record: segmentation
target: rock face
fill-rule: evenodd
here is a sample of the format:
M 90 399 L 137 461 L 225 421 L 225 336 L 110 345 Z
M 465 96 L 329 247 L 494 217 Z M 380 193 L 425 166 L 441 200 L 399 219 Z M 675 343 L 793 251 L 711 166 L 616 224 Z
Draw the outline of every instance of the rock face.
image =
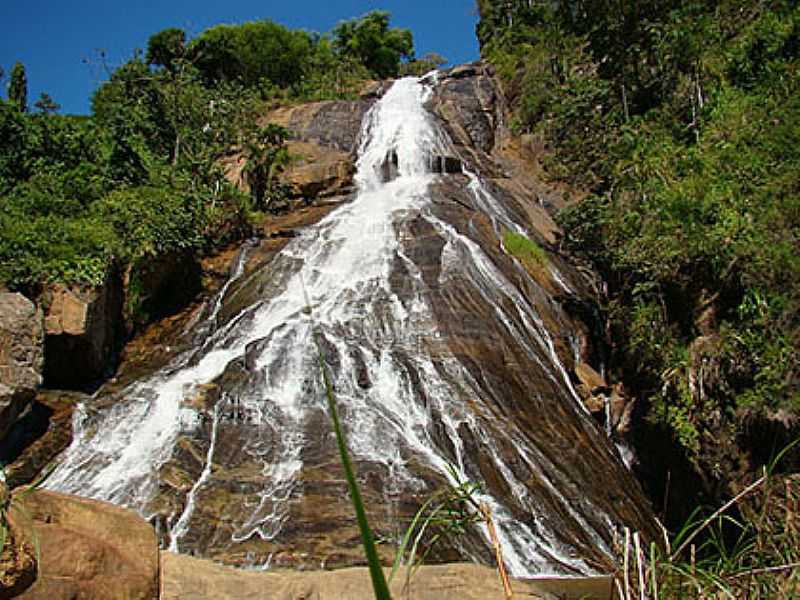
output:
M 18 597 L 27 600 L 117 600 L 156 600 L 159 596 L 159 562 L 157 541 L 153 529 L 137 515 L 131 511 L 103 503 L 41 490 L 37 490 L 19 501 L 33 524 L 33 533 L 38 541 L 41 557 L 36 582 Z
M 43 330 L 41 313 L 30 300 L 17 293 L 0 293 L 0 439 L 4 438 L 18 417 L 34 397 L 37 389 L 42 381 L 43 355 Z
M 33 545 L 15 517 L 17 513 L 10 506 L 11 496 L 5 481 L 0 481 L 0 508 L 2 512 L 4 533 L 3 541 L 0 545 L 0 598 L 12 598 L 31 585 L 36 575 L 36 563 Z
M 74 408 L 79 401 L 88 399 L 88 397 L 76 392 L 52 390 L 40 390 L 27 411 L 17 421 L 4 439 L 0 440 L 0 463 L 5 464 L 5 474 L 8 485 L 12 488 L 33 482 L 39 473 L 69 445 L 72 439 L 73 415 Z
M 516 557 L 518 572 L 536 572 L 533 567 L 569 574 L 610 566 L 618 523 L 655 535 L 646 500 L 607 437 L 581 406 L 573 385 L 581 332 L 558 298 L 581 294 L 587 284 L 579 272 L 551 250 L 533 273 L 503 249 L 503 233 L 516 223 L 548 251 L 557 231 L 548 210 L 558 192 L 521 183 L 513 174 L 528 164 L 524 155 L 504 151 L 501 102 L 486 71 L 477 64 L 474 70 L 443 78 L 428 104 L 454 142 L 433 151 L 434 156 L 455 158 L 447 174 L 401 177 L 344 205 L 305 232 L 289 226 L 253 253 L 259 257 L 226 291 L 213 311 L 206 311 L 186 329 L 195 350 L 177 355 L 168 367 L 128 388 L 107 387 L 88 404 L 82 446 L 74 445 L 49 484 L 135 506 L 154 520 L 164 545 L 234 565 L 315 569 L 359 564 L 364 560 L 326 408 L 307 317 L 326 290 L 308 298 L 295 277 L 300 268 L 309 287 L 321 281 L 340 294 L 328 303 L 320 347 L 343 402 L 342 419 L 358 453 L 354 459 L 371 525 L 378 538 L 395 541 L 419 507 L 448 481 L 442 464 L 458 464 L 467 480 L 479 481 L 497 503 L 497 521 Z M 293 140 L 352 157 L 367 102 L 313 104 L 279 110 L 269 118 L 290 128 Z M 436 560 L 493 560 L 479 530 L 438 551 Z M 379 172 L 383 158 L 390 172 L 403 147 L 379 147 L 372 164 Z M 386 562 L 394 556 L 391 542 L 379 547 Z M 409 187 L 420 204 L 407 203 Z M 325 262 L 340 256 L 344 265 Z
M 310 103 L 278 109 L 267 115 L 266 120 L 286 127 L 290 132 L 290 139 L 308 142 L 347 153 L 352 153 L 357 149 L 358 137 L 363 116 L 372 104 L 370 99 L 351 101 L 327 101 Z
M 289 186 L 291 197 L 296 200 L 302 200 L 306 203 L 349 193 L 352 189 L 352 182 L 354 171 L 353 161 L 350 154 L 333 148 L 324 147 L 314 143 L 294 140 L 287 143 L 288 150 L 295 159 L 282 175 L 282 180 Z
M 112 272 L 101 286 L 86 288 L 56 284 L 47 289 L 43 294 L 40 302 L 46 307 L 45 322 L 45 365 L 44 378 L 46 386 L 70 389 L 81 388 L 103 377 L 113 364 L 123 338 L 122 318 L 123 290 L 120 277 Z
M 287 127 L 290 133 L 287 148 L 292 160 L 281 175 L 281 180 L 287 187 L 294 208 L 350 194 L 353 190 L 354 165 L 361 119 L 384 87 L 383 82 L 373 82 L 372 91 L 355 101 L 325 101 L 280 108 L 265 115 L 264 121 Z M 226 167 L 227 178 L 245 191 L 250 190 L 243 176 L 244 161 L 240 155 L 229 158 Z

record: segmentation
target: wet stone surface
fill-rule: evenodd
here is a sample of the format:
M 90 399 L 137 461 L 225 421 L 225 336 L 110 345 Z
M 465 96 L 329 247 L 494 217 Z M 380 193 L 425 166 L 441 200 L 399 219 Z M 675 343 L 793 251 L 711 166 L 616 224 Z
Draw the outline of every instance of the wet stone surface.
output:
M 298 235 L 265 238 L 252 248 L 219 303 L 212 296 L 176 329 L 173 355 L 148 377 L 124 378 L 95 397 L 87 429 L 107 428 L 118 447 L 98 436 L 96 454 L 68 458 L 87 467 L 79 476 L 55 473 L 56 485 L 77 486 L 139 510 L 156 525 L 163 546 L 235 565 L 318 569 L 363 563 L 363 552 L 328 416 L 317 347 L 330 374 L 370 520 L 384 561 L 393 560 L 396 542 L 419 507 L 447 482 L 447 464 L 454 465 L 460 478 L 480 482 L 501 534 L 510 568 L 516 574 L 585 572 L 607 568 L 615 531 L 622 524 L 654 535 L 647 502 L 608 438 L 584 409 L 573 385 L 574 351 L 570 341 L 581 336 L 581 328 L 561 306 L 560 297 L 583 286 L 575 271 L 551 251 L 540 268 L 529 269 L 502 251 L 504 231 L 517 226 L 548 247 L 526 208 L 529 197 L 462 174 L 430 175 L 426 156 L 410 174 L 406 152 L 419 149 L 388 145 L 376 154 L 379 162 L 391 147 L 398 152 L 399 176 L 391 181 L 367 180 L 364 194 L 308 215 L 291 227 Z M 454 156 L 470 143 L 473 165 L 490 160 L 487 128 L 494 130 L 490 89 L 473 74 L 443 82 L 454 111 L 463 98 L 471 98 L 463 113 L 479 111 L 483 125 L 449 122 L 453 144 L 410 104 L 407 126 L 418 127 L 433 155 Z M 326 116 L 308 107 L 285 116 L 304 135 L 350 148 L 358 133 L 333 142 L 316 130 L 335 117 L 355 121 L 356 109 L 340 106 Z M 493 557 L 480 529 L 475 528 L 428 558 L 433 561 L 460 558 L 490 563 Z M 391 89 L 380 102 L 422 101 L 416 89 L 404 83 L 395 96 Z M 142 423 L 140 431 L 129 428 L 135 418 Z M 127 407 L 116 419 L 113 407 Z

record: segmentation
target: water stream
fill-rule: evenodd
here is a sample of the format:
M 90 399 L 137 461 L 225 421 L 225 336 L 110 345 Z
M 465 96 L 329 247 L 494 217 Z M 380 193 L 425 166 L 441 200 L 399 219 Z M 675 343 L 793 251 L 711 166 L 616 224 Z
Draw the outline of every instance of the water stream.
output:
M 590 461 L 603 461 L 610 473 L 623 473 L 600 431 L 594 432 L 556 350 L 554 338 L 538 308 L 478 242 L 432 207 L 431 188 L 442 176 L 428 172 L 431 156 L 454 154 L 450 140 L 424 107 L 432 87 L 414 78 L 398 80 L 363 119 L 354 198 L 291 241 L 269 264 L 269 288 L 262 298 L 225 323 L 216 323 L 230 284 L 224 288 L 206 322 L 198 326 L 206 340 L 151 377 L 127 387 L 102 411 L 83 407 L 75 439 L 46 486 L 131 507 L 148 517 L 162 516 L 169 550 L 215 554 L 208 549 L 246 547 L 255 564 L 266 563 L 287 539 L 296 540 L 314 508 L 302 509 L 303 503 L 326 484 L 320 473 L 336 470 L 311 332 L 316 326 L 331 370 L 351 449 L 372 501 L 396 511 L 399 497 L 411 497 L 418 506 L 438 481 L 477 480 L 486 484 L 480 497 L 493 511 L 507 564 L 513 575 L 596 571 L 582 551 L 589 546 L 608 556 L 617 518 L 607 513 L 614 500 L 599 506 L 592 495 L 608 496 L 589 479 L 600 474 Z M 518 381 L 537 381 L 536 401 L 526 410 L 448 343 L 440 314 L 450 306 L 479 306 L 482 331 L 496 331 L 524 364 Z M 477 173 L 465 173 L 463 190 L 500 236 L 504 229 L 525 231 L 494 198 Z M 416 254 L 407 229 L 412 222 L 425 227 L 441 247 L 434 279 Z M 555 435 L 551 425 L 529 427 L 551 401 L 569 425 Z M 397 178 L 384 182 L 381 166 L 392 151 L 397 155 Z M 561 275 L 552 266 L 554 280 L 570 291 Z M 214 385 L 223 390 L 207 399 L 205 390 Z M 328 502 L 339 502 L 347 513 L 347 498 L 342 495 Z M 567 455 L 587 465 L 564 465 Z M 220 517 L 211 524 L 212 505 Z

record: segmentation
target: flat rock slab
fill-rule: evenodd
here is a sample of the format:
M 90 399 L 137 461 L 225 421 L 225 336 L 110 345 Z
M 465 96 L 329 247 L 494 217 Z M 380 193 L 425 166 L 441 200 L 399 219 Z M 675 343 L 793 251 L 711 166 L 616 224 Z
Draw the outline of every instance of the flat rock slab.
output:
M 330 571 L 293 572 L 289 571 L 260 572 L 239 570 L 189 556 L 161 552 L 161 600 L 199 600 L 204 599 L 227 600 L 372 600 L 374 597 L 367 568 L 359 567 Z M 458 563 L 442 565 L 423 566 L 413 576 L 408 595 L 403 591 L 405 572 L 398 573 L 391 587 L 392 597 L 397 599 L 420 600 L 504 600 L 503 587 L 496 571 L 488 567 L 472 564 Z M 532 581 L 513 581 L 514 599 L 547 600 L 579 598 L 603 600 L 610 598 L 610 580 L 605 578 L 547 580 L 541 585 Z
M 38 489 L 19 501 L 32 524 L 33 534 L 38 545 L 40 556 L 38 577 L 34 584 L 18 597 L 26 600 L 155 600 L 158 596 L 159 565 L 157 541 L 152 527 L 134 512 L 105 503 Z

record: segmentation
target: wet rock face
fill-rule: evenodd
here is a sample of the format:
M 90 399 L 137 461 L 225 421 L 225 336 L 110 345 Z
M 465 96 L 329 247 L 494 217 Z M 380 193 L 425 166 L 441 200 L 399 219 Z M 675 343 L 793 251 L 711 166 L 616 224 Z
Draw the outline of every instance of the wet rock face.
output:
M 456 174 L 462 172 L 462 164 L 460 159 L 452 156 L 432 156 L 430 166 L 431 172 L 441 174 Z
M 35 395 L 36 390 L 42 381 L 43 355 L 43 337 L 42 314 L 30 300 L 17 293 L 0 293 L 0 439 L 4 438 L 18 417 L 28 405 Z
M 550 249 L 552 226 L 529 187 L 514 179 L 496 155 L 497 110 L 489 78 L 479 65 L 446 76 L 430 101 L 455 143 L 436 150 L 441 173 L 392 178 L 365 202 L 344 202 L 331 213 L 312 212 L 259 245 L 240 278 L 226 290 L 210 327 L 206 310 L 184 334 L 196 344 L 151 378 L 147 391 L 109 386 L 91 401 L 85 427 L 91 430 L 112 407 L 128 405 L 131 411 L 159 413 L 161 390 L 189 368 L 210 367 L 201 383 L 178 378 L 175 411 L 147 429 L 146 444 L 156 442 L 169 418 L 184 423 L 155 467 L 112 493 L 116 502 L 134 505 L 153 520 L 163 546 L 235 565 L 315 569 L 363 563 L 363 553 L 328 414 L 311 325 L 303 315 L 316 316 L 326 297 L 312 286 L 320 279 L 341 292 L 334 307 L 327 306 L 316 326 L 318 348 L 330 370 L 371 525 L 384 562 L 392 562 L 396 542 L 420 506 L 447 483 L 444 463 L 459 464 L 465 478 L 479 482 L 497 503 L 495 516 L 508 538 L 537 541 L 524 546 L 524 552 L 561 573 L 608 567 L 616 523 L 654 535 L 648 504 L 608 438 L 582 406 L 574 385 L 582 331 L 564 308 L 562 298 L 580 294 L 584 284 L 579 273 Z M 351 154 L 357 140 L 356 116 L 367 103 L 318 103 L 277 111 L 298 142 Z M 545 249 L 546 260 L 532 268 L 505 253 L 501 239 L 515 222 Z M 440 548 L 429 560 L 467 559 L 490 563 L 493 555 L 477 529 Z M 372 217 L 343 230 L 335 226 L 359 211 Z M 303 284 L 313 290 L 306 298 L 294 275 L 310 264 Z M 96 466 L 81 462 L 75 477 L 104 466 L 102 456 Z M 370 272 L 380 260 L 380 274 L 371 280 L 358 279 L 362 272 Z M 322 122 L 349 128 L 353 131 L 319 131 Z M 380 203 L 386 201 L 393 219 L 381 222 Z M 400 163 L 382 148 L 388 172 Z M 126 412 L 110 424 L 124 428 L 132 416 Z M 340 256 L 348 269 L 324 261 L 327 256 Z M 402 204 L 409 188 L 420 202 Z M 480 186 L 470 171 L 486 176 Z M 387 249 L 385 255 L 369 254 L 376 247 Z M 314 227 L 300 227 L 322 217 Z
M 6 481 L 11 489 L 33 482 L 37 477 L 72 441 L 73 411 L 78 402 L 88 400 L 88 396 L 75 392 L 48 390 L 40 390 L 26 411 L 17 420 L 4 438 L 0 440 L 0 461 L 4 466 Z
M 477 150 L 484 153 L 490 153 L 495 146 L 496 134 L 499 123 L 499 107 L 497 101 L 497 92 L 485 67 L 478 63 L 472 65 L 464 65 L 445 72 L 431 101 L 431 110 L 439 115 L 444 120 L 446 128 L 456 146 L 471 153 Z

